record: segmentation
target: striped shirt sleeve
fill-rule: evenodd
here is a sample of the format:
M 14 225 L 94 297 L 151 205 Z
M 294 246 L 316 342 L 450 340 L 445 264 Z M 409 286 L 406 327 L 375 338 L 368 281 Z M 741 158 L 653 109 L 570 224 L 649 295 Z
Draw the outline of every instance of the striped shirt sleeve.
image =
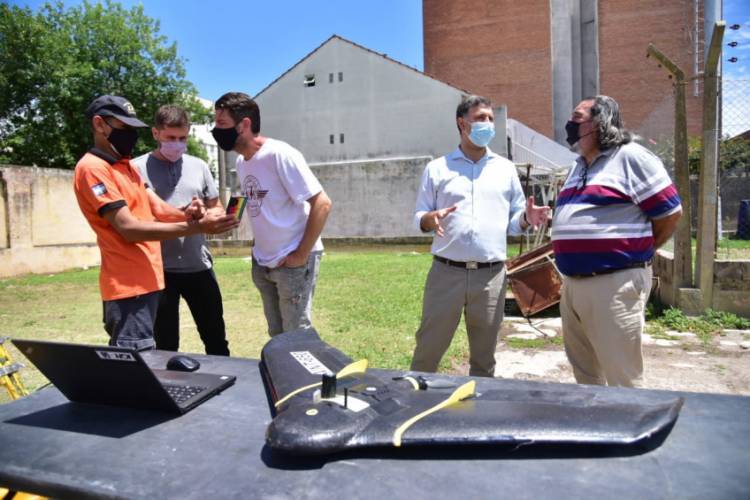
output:
M 643 147 L 637 147 L 637 153 L 629 158 L 629 171 L 631 175 L 631 195 L 633 200 L 649 219 L 659 219 L 681 211 L 681 200 L 676 188 L 659 158 Z

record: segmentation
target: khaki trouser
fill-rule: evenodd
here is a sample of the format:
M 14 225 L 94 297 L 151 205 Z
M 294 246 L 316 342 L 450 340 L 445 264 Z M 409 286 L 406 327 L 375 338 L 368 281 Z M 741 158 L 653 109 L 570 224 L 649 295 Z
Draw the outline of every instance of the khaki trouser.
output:
M 468 270 L 433 261 L 425 286 L 422 317 L 421 324 L 416 334 L 417 343 L 410 369 L 417 371 L 435 372 L 442 357 L 450 345 L 463 312 L 465 316 L 470 352 L 470 375 L 492 377 L 495 369 L 495 352 L 500 325 L 503 320 L 506 282 L 506 273 L 504 264 L 500 263 L 487 268 Z
M 627 269 L 613 273 L 581 278 L 564 276 L 560 304 L 565 350 L 578 383 L 587 384 L 634 387 L 642 381 L 643 371 L 643 361 L 641 347 L 641 338 L 645 322 L 644 313 L 651 286 L 652 272 L 650 267 Z

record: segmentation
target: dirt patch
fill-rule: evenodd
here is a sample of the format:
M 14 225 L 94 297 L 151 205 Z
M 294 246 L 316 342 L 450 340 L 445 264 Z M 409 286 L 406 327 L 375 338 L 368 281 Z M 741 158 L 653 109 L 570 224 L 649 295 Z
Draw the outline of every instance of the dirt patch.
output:
M 750 352 L 729 352 L 722 350 L 711 352 L 698 349 L 668 348 L 655 346 L 644 348 L 644 359 L 646 375 L 644 387 L 652 389 L 661 389 L 677 391 L 703 392 L 742 395 L 750 395 Z
M 649 389 L 741 395 L 750 395 L 750 349 L 743 348 L 750 338 L 750 331 L 733 330 L 714 338 L 712 342 L 704 344 L 695 335 L 669 331 L 670 340 L 644 335 L 644 345 L 643 350 L 645 375 L 642 387 Z M 507 318 L 503 325 L 502 338 L 497 347 L 496 356 L 497 363 L 496 376 L 504 378 L 564 383 L 576 383 L 561 344 L 553 340 L 560 332 L 559 317 L 530 323 L 522 318 Z M 540 347 L 526 348 L 512 348 L 508 343 L 517 344 L 510 339 L 528 340 L 547 339 Z M 453 368 L 456 374 L 468 375 L 468 363 L 464 362 Z

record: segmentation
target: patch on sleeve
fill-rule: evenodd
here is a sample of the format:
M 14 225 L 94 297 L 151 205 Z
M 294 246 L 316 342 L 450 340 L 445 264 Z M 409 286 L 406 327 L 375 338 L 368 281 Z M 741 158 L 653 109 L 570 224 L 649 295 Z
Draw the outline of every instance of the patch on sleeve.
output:
M 91 187 L 92 191 L 93 192 L 95 196 L 102 196 L 107 193 L 107 191 L 106 187 L 103 183 L 99 183 Z

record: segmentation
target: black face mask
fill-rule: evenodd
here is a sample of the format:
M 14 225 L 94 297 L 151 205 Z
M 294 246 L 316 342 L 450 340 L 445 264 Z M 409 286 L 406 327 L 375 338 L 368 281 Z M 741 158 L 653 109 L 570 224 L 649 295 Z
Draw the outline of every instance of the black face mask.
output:
M 580 123 L 572 121 L 568 121 L 565 126 L 566 134 L 567 132 L 566 142 L 571 146 L 578 142 L 580 139 L 579 135 L 579 131 Z
M 568 121 L 565 126 L 566 134 L 567 132 L 566 142 L 572 146 L 578 142 L 579 142 L 581 138 L 588 136 L 595 132 L 595 129 L 593 129 L 588 133 L 581 136 L 579 134 L 579 130 L 581 123 L 572 121 Z
M 112 128 L 112 130 L 107 138 L 107 139 L 116 153 L 123 157 L 130 157 L 137 142 L 138 138 L 138 133 L 136 129 L 129 128 L 127 129 L 122 129 Z
M 235 128 L 235 127 L 222 128 L 214 127 L 211 132 L 219 147 L 225 151 L 231 151 L 234 147 L 238 139 L 239 135 Z

